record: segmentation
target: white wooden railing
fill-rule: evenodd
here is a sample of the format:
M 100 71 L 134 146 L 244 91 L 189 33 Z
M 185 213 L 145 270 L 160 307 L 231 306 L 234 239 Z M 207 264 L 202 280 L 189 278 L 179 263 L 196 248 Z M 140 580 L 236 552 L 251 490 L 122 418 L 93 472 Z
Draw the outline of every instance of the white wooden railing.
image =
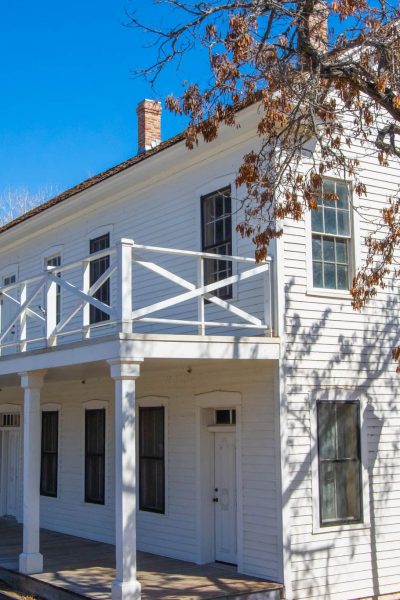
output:
M 154 324 L 157 333 L 156 324 L 169 325 L 172 333 L 179 333 L 182 327 L 203 336 L 213 328 L 248 330 L 272 336 L 271 260 L 257 264 L 253 258 L 205 253 L 135 244 L 132 240 L 122 239 L 113 247 L 90 255 L 81 260 L 61 266 L 48 267 L 42 273 L 21 281 L 0 288 L 1 309 L 0 352 L 4 354 L 10 351 L 22 352 L 35 347 L 54 346 L 67 336 L 89 338 L 101 329 L 132 333 L 138 323 Z M 182 288 L 182 292 L 143 306 L 135 307 L 132 300 L 135 296 L 135 285 L 140 289 L 141 283 L 134 270 L 134 266 L 139 266 Z M 261 310 L 262 315 L 256 316 L 239 307 L 237 300 L 242 282 L 257 277 L 262 279 L 258 286 L 260 293 L 257 303 Z M 228 261 L 234 264 L 231 276 L 213 283 L 204 284 L 204 264 L 207 259 Z M 181 259 L 196 261 L 196 268 L 191 271 L 197 274 L 195 283 L 173 272 L 148 257 L 172 257 L 178 266 Z M 155 314 L 190 301 L 194 302 L 193 318 L 160 317 Z M 109 256 L 110 265 L 95 283 L 90 286 L 90 262 Z M 213 305 L 239 320 L 207 320 L 206 315 Z M 110 306 L 93 296 L 107 281 L 110 281 Z M 107 321 L 90 324 L 90 305 L 109 315 Z M 226 300 L 212 294 L 225 286 L 233 286 L 234 299 Z M 62 302 L 62 310 L 57 323 L 57 288 L 61 291 L 63 300 L 68 296 L 68 302 Z M 4 304 L 8 302 L 8 311 L 4 310 Z

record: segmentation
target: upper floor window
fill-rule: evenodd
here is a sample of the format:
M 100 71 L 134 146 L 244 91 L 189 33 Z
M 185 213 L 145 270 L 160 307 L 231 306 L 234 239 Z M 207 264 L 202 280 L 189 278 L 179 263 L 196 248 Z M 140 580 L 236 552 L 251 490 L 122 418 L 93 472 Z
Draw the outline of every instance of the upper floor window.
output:
M 231 206 L 231 188 L 229 186 L 201 198 L 202 214 L 202 251 L 208 253 L 232 255 L 232 229 Z M 232 276 L 232 261 L 207 259 L 205 262 L 205 284 L 210 284 Z M 232 286 L 228 286 L 216 290 L 215 295 L 224 298 L 230 298 L 232 295 Z
M 56 293 L 56 323 L 58 324 L 61 319 L 61 286 L 57 284 Z M 61 267 L 61 255 L 56 255 L 46 259 L 46 263 L 48 267 Z M 55 273 L 59 278 L 61 275 L 59 272 L 55 271 Z
M 109 255 L 107 255 L 90 262 L 90 286 L 92 286 L 110 266 L 110 259 Z M 94 254 L 110 247 L 110 235 L 108 233 L 90 240 L 90 254 Z M 110 306 L 110 281 L 109 278 L 92 296 L 105 304 Z M 90 324 L 92 324 L 109 320 L 109 315 L 90 304 Z
M 312 250 L 313 288 L 321 288 L 343 290 L 350 289 L 351 221 L 349 198 L 349 188 L 346 183 L 338 181 L 325 181 L 323 185 L 323 193 L 318 199 L 318 210 L 313 210 L 311 214 L 312 234 Z M 331 199 L 337 196 L 337 200 Z
M 359 523 L 362 519 L 361 451 L 360 442 L 360 407 L 358 401 L 340 402 L 321 401 L 317 403 L 318 447 L 319 488 L 320 508 L 320 522 L 322 527 L 336 524 Z

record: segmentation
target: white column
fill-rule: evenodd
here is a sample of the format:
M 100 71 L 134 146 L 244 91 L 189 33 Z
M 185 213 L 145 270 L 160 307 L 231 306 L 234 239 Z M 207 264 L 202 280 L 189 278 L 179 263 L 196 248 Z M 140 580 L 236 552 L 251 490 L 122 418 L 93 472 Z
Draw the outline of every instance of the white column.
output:
M 23 470 L 23 551 L 19 559 L 19 569 L 21 573 L 28 574 L 39 573 L 43 571 L 43 555 L 39 552 L 40 536 L 40 474 L 41 452 L 41 425 L 40 392 L 43 385 L 45 370 L 28 373 L 21 373 L 21 385 L 24 390 L 24 408 L 23 455 L 24 459 Z
M 135 390 L 136 380 L 139 376 L 141 359 L 117 359 L 108 361 L 110 365 L 111 376 L 115 381 L 115 484 L 116 556 L 116 578 L 112 586 L 112 600 L 136 600 L 140 598 L 141 588 L 136 576 L 136 411 Z

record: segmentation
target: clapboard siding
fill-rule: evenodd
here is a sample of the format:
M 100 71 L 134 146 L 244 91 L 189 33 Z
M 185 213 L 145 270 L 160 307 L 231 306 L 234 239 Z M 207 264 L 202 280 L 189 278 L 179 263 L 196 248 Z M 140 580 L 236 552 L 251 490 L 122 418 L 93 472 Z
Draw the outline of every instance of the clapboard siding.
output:
M 395 592 L 400 589 L 400 534 L 399 519 L 400 461 L 399 457 L 400 419 L 398 395 L 398 381 L 390 352 L 398 339 L 398 289 L 391 286 L 360 313 L 353 312 L 350 298 L 308 294 L 307 253 L 306 224 L 286 222 L 283 239 L 285 272 L 285 302 L 284 313 L 285 353 L 283 358 L 287 403 L 288 457 L 288 485 L 290 492 L 289 508 L 291 548 L 291 571 L 293 598 L 333 598 L 337 600 Z M 312 434 L 312 400 L 315 390 L 338 388 L 363 391 L 369 400 L 363 425 L 367 431 L 366 457 L 368 461 L 371 522 L 370 527 L 355 529 L 344 527 L 314 531 L 313 494 L 318 493 L 311 476 Z M 364 257 L 363 238 L 373 230 L 372 219 L 378 217 L 390 194 L 398 188 L 398 171 L 395 166 L 383 169 L 370 157 L 362 164 L 369 196 L 360 200 L 359 254 Z

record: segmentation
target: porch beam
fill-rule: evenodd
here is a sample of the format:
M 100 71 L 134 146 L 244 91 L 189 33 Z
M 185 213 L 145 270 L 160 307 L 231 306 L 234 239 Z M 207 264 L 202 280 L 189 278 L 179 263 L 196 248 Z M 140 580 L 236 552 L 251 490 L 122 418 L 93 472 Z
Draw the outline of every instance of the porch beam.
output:
M 24 391 L 24 398 L 23 467 L 23 550 L 19 558 L 19 571 L 24 574 L 31 574 L 43 572 L 43 557 L 40 551 L 40 469 L 41 447 L 41 415 L 40 402 L 41 390 L 44 380 L 45 371 L 20 373 L 22 387 Z
M 139 600 L 142 588 L 137 580 L 136 549 L 136 386 L 136 380 L 140 374 L 140 364 L 143 359 L 124 359 L 119 358 L 107 361 L 110 366 L 110 373 L 115 382 L 115 511 L 116 533 L 116 578 L 112 586 L 112 600 Z

